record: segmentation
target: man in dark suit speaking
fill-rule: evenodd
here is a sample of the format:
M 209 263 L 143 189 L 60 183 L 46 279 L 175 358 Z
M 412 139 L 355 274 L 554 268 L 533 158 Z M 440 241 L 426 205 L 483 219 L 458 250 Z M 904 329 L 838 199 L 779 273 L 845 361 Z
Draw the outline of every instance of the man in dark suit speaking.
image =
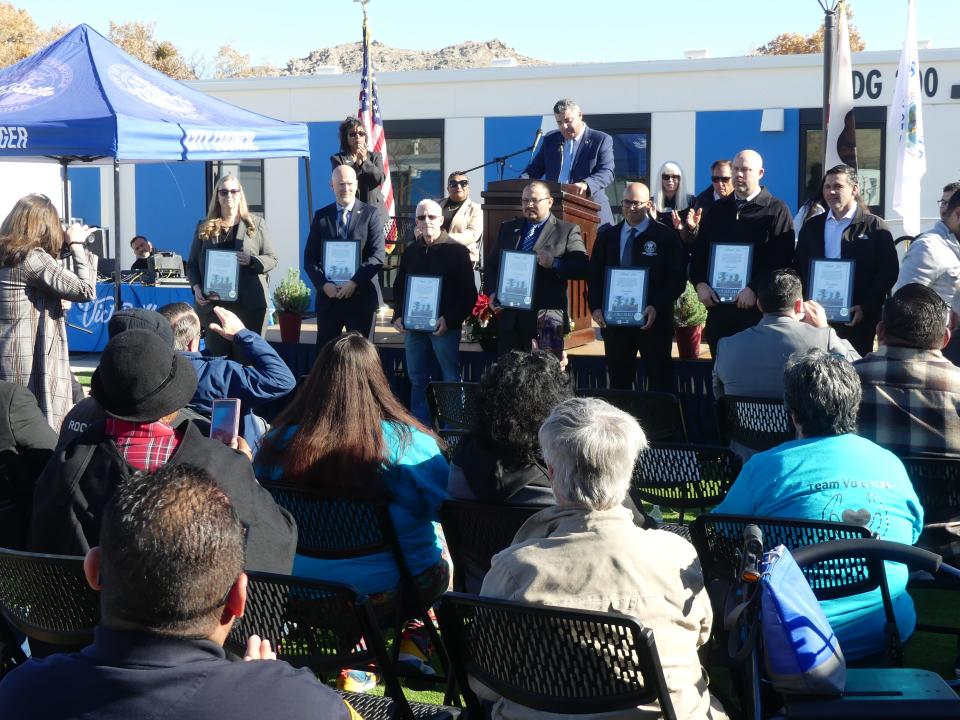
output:
M 600 204 L 600 226 L 613 223 L 613 214 L 604 188 L 614 180 L 614 159 L 612 139 L 610 135 L 587 127 L 583 119 L 583 114 L 576 102 L 570 99 L 563 99 L 554 104 L 553 112 L 559 129 L 546 135 L 539 150 L 523 172 L 524 177 L 578 185 L 583 194 Z
M 349 165 L 340 165 L 332 171 L 331 184 L 337 201 L 315 212 L 304 253 L 304 268 L 316 288 L 317 344 L 321 346 L 341 333 L 344 327 L 349 331 L 356 331 L 369 339 L 380 300 L 378 274 L 385 257 L 384 215 L 375 207 L 356 199 L 357 179 L 355 171 Z M 344 280 L 328 278 L 323 263 L 325 241 L 353 241 L 359 244 L 359 262 L 351 277 Z
M 485 272 L 485 287 L 489 289 L 491 305 L 497 305 L 496 295 L 499 282 L 500 256 L 503 250 L 535 253 L 537 256 L 531 310 L 505 308 L 498 314 L 498 352 L 504 353 L 512 349 L 531 351 L 531 342 L 537 334 L 537 317 L 540 310 L 559 310 L 564 315 L 564 330 L 569 330 L 567 287 L 567 279 L 585 279 L 589 266 L 584 243 L 579 226 L 557 219 L 551 212 L 553 200 L 546 183 L 534 181 L 526 186 L 522 194 L 523 217 L 502 223 Z

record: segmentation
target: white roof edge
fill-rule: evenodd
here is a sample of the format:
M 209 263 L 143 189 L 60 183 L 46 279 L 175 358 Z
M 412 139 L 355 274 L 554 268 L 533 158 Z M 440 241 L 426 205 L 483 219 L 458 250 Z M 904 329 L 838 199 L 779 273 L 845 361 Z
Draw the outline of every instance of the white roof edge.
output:
M 574 64 L 524 65 L 509 68 L 493 67 L 462 69 L 399 72 L 377 71 L 377 81 L 380 86 L 461 82 L 489 82 L 524 79 L 534 80 L 555 77 L 638 75 L 677 72 L 789 68 L 821 66 L 822 54 L 803 55 L 714 57 L 699 59 L 681 59 Z M 185 84 L 204 92 L 276 89 L 297 89 L 315 87 L 355 86 L 359 81 L 359 73 L 346 73 L 338 75 L 323 75 L 190 81 Z M 899 61 L 900 50 L 853 52 L 853 65 L 895 63 Z M 960 60 L 960 48 L 936 48 L 920 51 L 921 64 L 947 60 Z

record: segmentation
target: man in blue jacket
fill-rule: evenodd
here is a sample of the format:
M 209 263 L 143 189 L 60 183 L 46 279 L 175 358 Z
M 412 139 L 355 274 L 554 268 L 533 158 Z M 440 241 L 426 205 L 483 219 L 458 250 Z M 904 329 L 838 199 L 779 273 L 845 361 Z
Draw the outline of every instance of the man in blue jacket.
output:
M 558 129 L 546 135 L 538 152 L 523 172 L 524 177 L 576 185 L 585 196 L 600 204 L 600 225 L 613 224 L 613 214 L 604 188 L 614 180 L 614 157 L 612 139 L 608 134 L 589 128 L 583 120 L 583 114 L 575 100 L 562 99 L 555 103 L 553 110 Z
M 234 345 L 234 357 L 243 358 L 243 363 L 224 357 L 214 357 L 201 354 L 199 348 L 202 330 L 199 318 L 192 306 L 179 301 L 162 307 L 159 312 L 167 318 L 174 335 L 174 348 L 188 359 L 196 371 L 199 385 L 188 407 L 208 418 L 211 414 L 214 400 L 228 398 L 240 399 L 241 405 L 240 434 L 255 453 L 266 427 L 265 421 L 253 412 L 256 408 L 289 393 L 295 388 L 296 380 L 287 366 L 268 342 L 256 332 L 246 329 L 237 315 L 222 307 L 213 310 L 220 322 L 211 324 L 208 331 L 216 333 Z

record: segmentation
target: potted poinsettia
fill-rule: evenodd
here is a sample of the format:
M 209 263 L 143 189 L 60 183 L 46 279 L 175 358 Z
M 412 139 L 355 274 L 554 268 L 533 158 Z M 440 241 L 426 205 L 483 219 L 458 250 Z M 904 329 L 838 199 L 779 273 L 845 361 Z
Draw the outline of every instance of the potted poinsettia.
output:
M 303 315 L 309 306 L 311 292 L 302 279 L 298 268 L 291 267 L 284 278 L 278 285 L 273 294 L 274 303 L 278 313 L 278 319 L 280 327 L 281 341 L 295 343 L 299 341 Z
M 483 350 L 489 352 L 496 350 L 497 342 L 496 314 L 490 304 L 488 294 L 480 293 L 471 314 L 464 323 L 469 335 L 468 341 L 478 342 Z
M 674 305 L 674 325 L 679 357 L 683 359 L 699 359 L 700 346 L 703 327 L 707 318 L 707 309 L 699 299 L 696 291 L 691 283 L 687 281 L 685 289 Z

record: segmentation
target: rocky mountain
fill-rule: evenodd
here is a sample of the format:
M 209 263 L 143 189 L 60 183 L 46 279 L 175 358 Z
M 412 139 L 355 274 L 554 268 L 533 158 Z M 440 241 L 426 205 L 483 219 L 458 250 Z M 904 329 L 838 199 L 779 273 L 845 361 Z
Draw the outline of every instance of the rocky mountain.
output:
M 496 38 L 485 42 L 470 41 L 446 47 L 436 51 L 424 51 L 393 48 L 374 40 L 371 45 L 372 60 L 376 73 L 413 70 L 431 70 L 488 67 L 494 59 L 513 58 L 519 65 L 542 65 L 546 62 L 521 55 Z M 359 42 L 312 51 L 307 57 L 291 60 L 281 75 L 313 75 L 319 67 L 337 65 L 345 73 L 359 73 L 362 68 L 362 46 Z

